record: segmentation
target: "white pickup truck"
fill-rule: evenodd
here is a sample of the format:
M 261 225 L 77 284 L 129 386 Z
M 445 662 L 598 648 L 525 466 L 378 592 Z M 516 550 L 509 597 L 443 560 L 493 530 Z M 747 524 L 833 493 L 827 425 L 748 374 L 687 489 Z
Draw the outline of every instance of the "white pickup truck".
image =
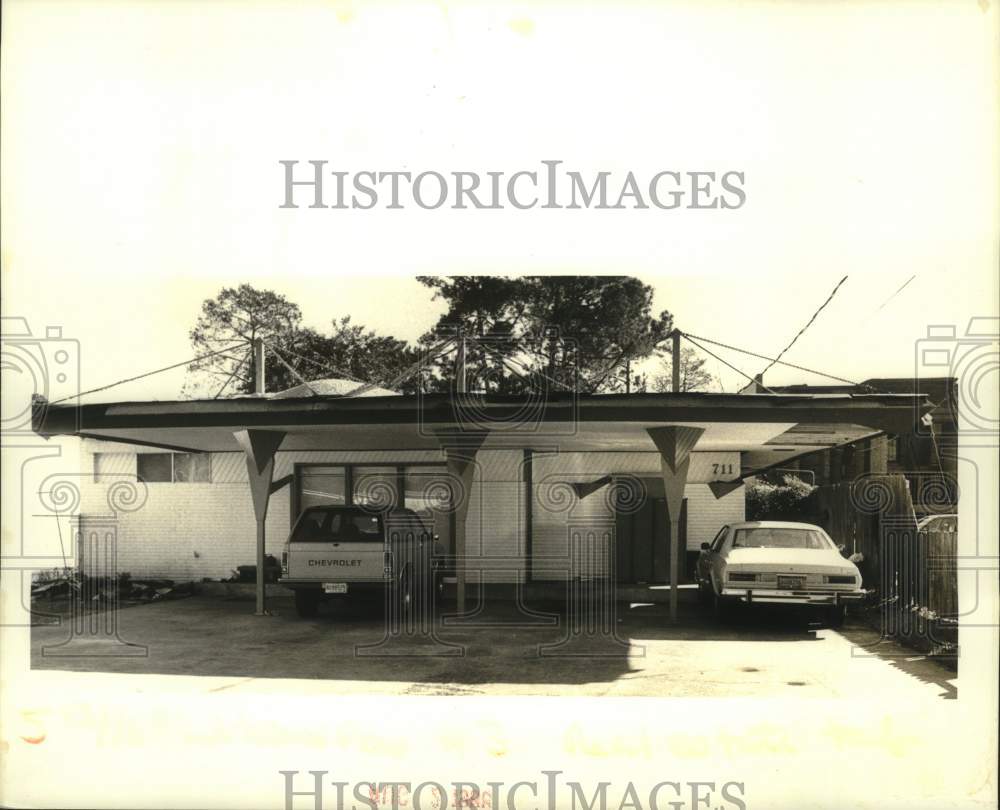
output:
M 415 603 L 434 595 L 434 538 L 416 513 L 408 509 L 374 512 L 359 506 L 322 506 L 305 509 L 295 523 L 282 554 L 282 574 L 278 582 L 294 590 L 297 613 L 302 617 L 315 617 L 323 600 L 385 595 L 388 588 L 396 589 L 397 604 L 403 612 L 409 612 Z

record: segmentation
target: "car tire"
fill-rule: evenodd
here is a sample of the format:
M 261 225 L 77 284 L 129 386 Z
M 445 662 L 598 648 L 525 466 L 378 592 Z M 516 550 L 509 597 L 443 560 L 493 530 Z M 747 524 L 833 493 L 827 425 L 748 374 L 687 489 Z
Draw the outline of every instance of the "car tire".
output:
M 297 614 L 301 618 L 315 618 L 318 614 L 319 609 L 320 597 L 318 593 L 314 591 L 304 590 L 295 590 L 295 605 Z
M 721 621 L 727 621 L 731 619 L 733 615 L 733 605 L 730 600 L 723 598 L 713 591 L 712 596 L 713 613 L 716 618 Z
M 827 609 L 827 623 L 831 628 L 838 629 L 843 626 L 846 616 L 846 605 L 834 605 Z
M 698 584 L 698 593 L 700 601 L 704 605 L 711 605 L 713 600 L 713 595 L 711 585 L 699 579 Z

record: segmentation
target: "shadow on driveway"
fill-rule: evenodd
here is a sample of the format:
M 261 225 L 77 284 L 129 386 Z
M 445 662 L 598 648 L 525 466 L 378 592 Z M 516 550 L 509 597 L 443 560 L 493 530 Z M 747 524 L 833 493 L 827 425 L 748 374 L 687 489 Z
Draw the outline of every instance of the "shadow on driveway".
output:
M 386 640 L 382 606 L 351 603 L 326 607 L 317 619 L 299 619 L 291 599 L 272 599 L 270 617 L 254 617 L 252 602 L 195 596 L 180 600 L 142 605 L 117 612 L 119 638 L 149 648 L 145 657 L 117 656 L 107 643 L 83 638 L 72 645 L 78 656 L 53 656 L 42 651 L 67 640 L 69 625 L 32 627 L 32 668 L 76 671 L 253 678 L 305 678 L 341 682 L 347 690 L 418 694 L 538 694 L 686 696 L 769 696 L 786 693 L 791 686 L 809 687 L 793 692 L 816 697 L 835 696 L 842 685 L 829 683 L 830 666 L 844 666 L 851 654 L 840 636 L 818 636 L 819 626 L 786 612 L 756 610 L 722 624 L 696 603 L 683 603 L 679 622 L 671 624 L 666 604 L 622 604 L 603 622 L 613 633 L 590 632 L 585 623 L 573 633 L 562 603 L 533 603 L 527 616 L 511 602 L 497 602 L 470 621 L 437 621 L 434 638 L 397 636 Z M 593 614 L 592 625 L 600 625 L 601 614 Z

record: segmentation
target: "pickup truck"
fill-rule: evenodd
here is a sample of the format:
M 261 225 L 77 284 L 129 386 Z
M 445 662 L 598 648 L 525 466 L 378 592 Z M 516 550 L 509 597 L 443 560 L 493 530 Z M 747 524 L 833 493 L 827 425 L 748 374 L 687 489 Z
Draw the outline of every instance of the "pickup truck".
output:
M 419 600 L 426 605 L 426 597 L 434 594 L 434 537 L 414 510 L 403 509 L 377 512 L 360 506 L 338 506 L 314 506 L 303 511 L 292 529 L 281 556 L 282 574 L 278 582 L 294 590 L 297 613 L 303 618 L 316 617 L 321 603 L 328 600 L 383 595 L 394 596 L 402 613 L 408 614 Z

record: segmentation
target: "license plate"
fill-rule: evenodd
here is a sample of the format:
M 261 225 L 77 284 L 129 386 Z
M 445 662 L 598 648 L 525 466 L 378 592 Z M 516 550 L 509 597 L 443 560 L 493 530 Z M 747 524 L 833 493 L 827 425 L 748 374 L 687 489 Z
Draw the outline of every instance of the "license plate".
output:
M 777 578 L 777 587 L 780 589 L 785 589 L 796 590 L 802 588 L 803 578 L 796 576 L 779 576 Z
M 344 594 L 348 592 L 348 587 L 347 583 L 324 583 L 323 588 L 324 592 L 330 594 Z

